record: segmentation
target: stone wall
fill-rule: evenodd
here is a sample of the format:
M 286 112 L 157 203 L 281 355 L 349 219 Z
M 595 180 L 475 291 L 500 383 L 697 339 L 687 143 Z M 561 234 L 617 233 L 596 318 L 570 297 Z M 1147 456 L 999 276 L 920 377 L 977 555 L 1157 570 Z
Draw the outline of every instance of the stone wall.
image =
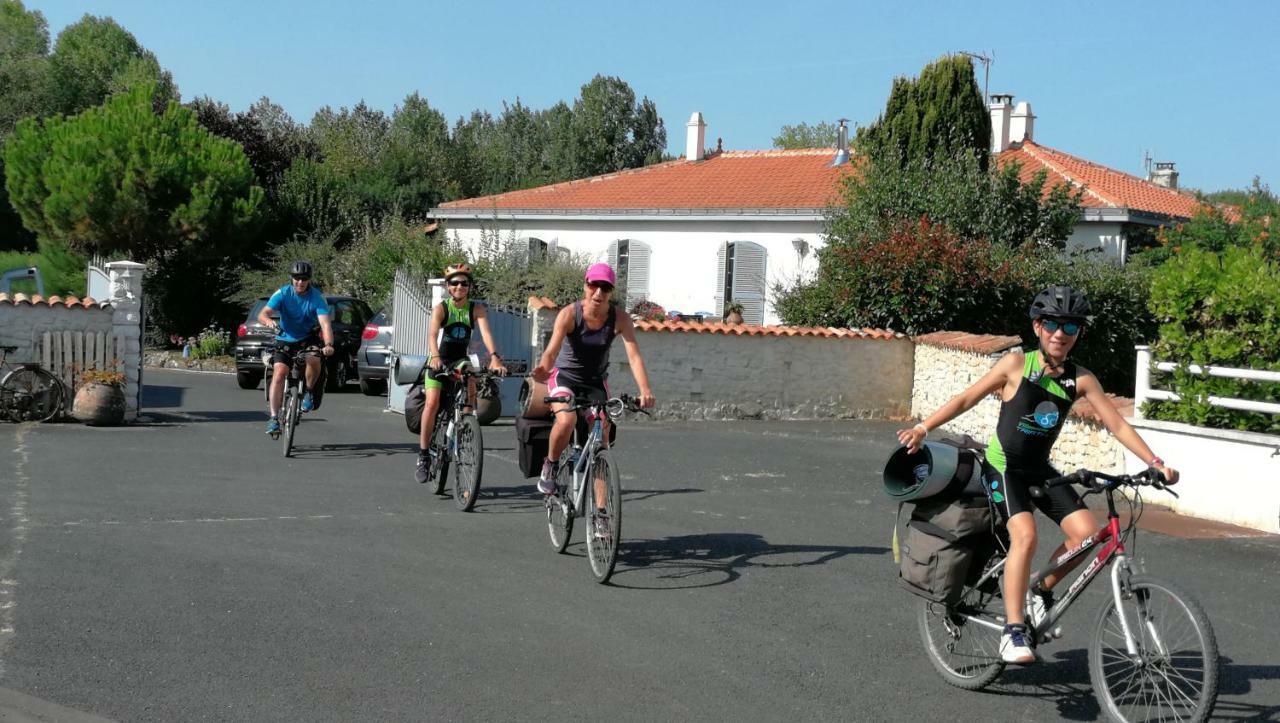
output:
M 69 307 L 64 303 L 24 303 L 0 303 L 0 345 L 19 347 L 16 351 L 7 357 L 8 362 L 39 362 L 38 349 L 41 339 L 46 332 L 83 331 L 108 335 L 113 333 L 113 309 L 95 304 L 88 306 L 79 303 Z
M 660 402 L 655 416 L 662 418 L 703 419 L 746 419 L 882 418 L 905 415 L 912 382 L 912 342 L 906 338 L 876 338 L 758 335 L 663 330 L 637 330 L 637 339 L 654 394 Z M 612 392 L 636 392 L 627 356 L 619 341 L 612 352 L 610 374 Z
M 911 415 L 919 420 L 925 418 L 943 404 L 981 378 L 1004 354 L 1020 350 L 1018 337 L 996 337 L 941 332 L 917 338 L 914 355 L 914 380 L 911 399 Z M 1085 403 L 1077 402 L 1053 449 L 1050 462 L 1064 472 L 1085 468 L 1117 473 L 1124 469 L 1124 449 L 1111 434 L 1094 419 L 1091 408 Z M 991 395 L 969 411 L 943 427 L 943 433 L 966 434 L 985 443 L 994 431 L 1000 408 L 999 395 Z

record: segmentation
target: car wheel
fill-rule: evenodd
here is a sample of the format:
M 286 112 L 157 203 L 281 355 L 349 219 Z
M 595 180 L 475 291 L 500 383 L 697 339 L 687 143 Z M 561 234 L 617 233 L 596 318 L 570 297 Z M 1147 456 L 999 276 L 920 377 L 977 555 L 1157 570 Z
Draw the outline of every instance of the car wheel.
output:
M 327 374 L 326 391 L 339 392 L 344 389 L 349 379 L 349 368 L 347 362 L 335 358 L 331 363 Z
M 250 370 L 237 370 L 236 374 L 238 386 L 242 389 L 256 389 L 263 379 L 263 373 Z
M 386 389 L 386 383 L 381 380 L 365 379 L 361 378 L 359 382 L 360 389 L 363 394 L 367 396 L 376 396 L 382 394 Z

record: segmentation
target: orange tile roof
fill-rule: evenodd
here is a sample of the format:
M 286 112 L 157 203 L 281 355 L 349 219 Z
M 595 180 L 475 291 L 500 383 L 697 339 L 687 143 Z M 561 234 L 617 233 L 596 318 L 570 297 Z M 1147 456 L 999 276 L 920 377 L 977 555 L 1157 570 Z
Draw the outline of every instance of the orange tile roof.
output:
M 858 329 L 827 327 L 767 326 L 745 324 L 731 324 L 720 322 L 655 321 L 637 320 L 635 324 L 636 329 L 642 331 L 657 331 L 718 334 L 746 336 L 769 336 L 877 339 L 881 340 L 898 339 L 907 339 L 905 335 L 887 330 L 864 328 Z
M 713 154 L 701 162 L 673 161 L 589 178 L 530 189 L 440 204 L 440 210 L 483 209 L 744 209 L 750 208 L 823 209 L 835 198 L 839 180 L 850 168 L 849 163 L 833 169 L 829 164 L 835 153 L 834 148 L 762 151 L 729 151 Z
M 991 354 L 1009 349 L 1018 346 L 1022 343 L 1020 338 L 1016 336 L 990 335 L 953 331 L 939 331 L 917 336 L 914 340 L 919 344 L 934 346 L 977 354 Z
M 5 293 L 0 293 L 0 305 L 7 305 L 18 306 L 25 305 L 76 308 L 110 308 L 110 302 L 99 302 L 90 297 L 79 298 L 75 296 L 69 296 L 65 298 L 55 295 L 46 298 L 38 294 L 29 296 L 22 293 L 17 293 L 12 295 Z
M 1125 208 L 1153 213 L 1171 217 L 1188 219 L 1207 206 L 1192 196 L 1175 190 L 1162 187 L 1145 180 L 1030 141 L 1025 141 L 1001 153 L 997 162 L 1002 166 L 1016 161 L 1021 164 L 1020 177 L 1025 183 L 1042 169 L 1048 172 L 1046 191 L 1063 182 L 1086 190 L 1081 205 L 1087 208 Z

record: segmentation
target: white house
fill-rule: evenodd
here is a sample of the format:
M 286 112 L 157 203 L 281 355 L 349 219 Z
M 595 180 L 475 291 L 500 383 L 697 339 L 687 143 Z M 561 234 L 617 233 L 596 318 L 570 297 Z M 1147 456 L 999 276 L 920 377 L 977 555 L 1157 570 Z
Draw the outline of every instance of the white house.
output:
M 854 170 L 836 148 L 754 151 L 706 151 L 706 125 L 700 113 L 694 113 L 687 125 L 686 157 L 672 162 L 543 187 L 445 203 L 431 212 L 435 218 L 446 221 L 451 236 L 474 248 L 486 232 L 528 243 L 531 253 L 554 253 L 558 248 L 582 252 L 615 265 L 631 300 L 647 297 L 670 311 L 723 313 L 725 302 L 741 302 L 747 324 L 775 324 L 779 321 L 768 296 L 775 284 L 786 284 L 816 269 L 816 250 L 824 244 L 825 211 L 838 196 L 841 178 Z M 993 96 L 991 107 L 993 131 L 992 150 L 1000 163 L 1019 162 L 1024 179 L 1043 169 L 1049 173 L 1049 186 L 1064 183 L 1085 188 L 1082 218 L 1068 242 L 1073 247 L 1099 248 L 1123 262 L 1133 230 L 1189 218 L 1200 204 L 1195 199 L 1168 188 L 1039 145 L 1033 139 L 1035 118 L 1026 102 L 1013 107 L 1012 96 Z M 1176 186 L 1176 175 L 1166 163 L 1165 179 Z

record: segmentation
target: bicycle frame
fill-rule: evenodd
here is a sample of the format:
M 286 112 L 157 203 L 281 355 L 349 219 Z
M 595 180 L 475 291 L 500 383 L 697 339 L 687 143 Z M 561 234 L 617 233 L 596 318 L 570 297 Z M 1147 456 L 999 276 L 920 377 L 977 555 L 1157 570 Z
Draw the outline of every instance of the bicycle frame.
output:
M 581 446 L 574 445 L 578 455 L 571 477 L 572 479 L 569 499 L 572 509 L 580 514 L 585 508 L 586 481 L 593 466 L 594 456 L 601 446 L 601 441 L 603 437 L 603 418 L 607 415 L 603 407 L 593 406 L 589 408 L 588 416 L 591 427 L 586 440 Z
M 1044 630 L 1052 630 L 1055 624 L 1089 584 L 1098 577 L 1103 568 L 1114 562 L 1110 575 L 1112 591 L 1129 655 L 1137 655 L 1138 649 L 1121 601 L 1124 595 L 1120 572 L 1128 573 L 1129 569 L 1112 490 L 1107 488 L 1108 520 L 1106 526 L 1074 548 L 1068 550 L 1031 575 L 1029 584 L 1033 586 L 1039 581 L 1065 568 L 1073 561 L 1100 547 L 1094 559 L 1073 580 L 1062 597 L 1056 601 L 1036 630 L 1037 636 Z M 961 612 L 959 616 L 973 623 L 1002 632 L 1003 622 Z M 1007 559 L 1003 559 L 986 572 L 973 587 L 979 587 L 988 580 L 999 577 Z M 1157 645 L 1163 646 L 1156 637 Z

